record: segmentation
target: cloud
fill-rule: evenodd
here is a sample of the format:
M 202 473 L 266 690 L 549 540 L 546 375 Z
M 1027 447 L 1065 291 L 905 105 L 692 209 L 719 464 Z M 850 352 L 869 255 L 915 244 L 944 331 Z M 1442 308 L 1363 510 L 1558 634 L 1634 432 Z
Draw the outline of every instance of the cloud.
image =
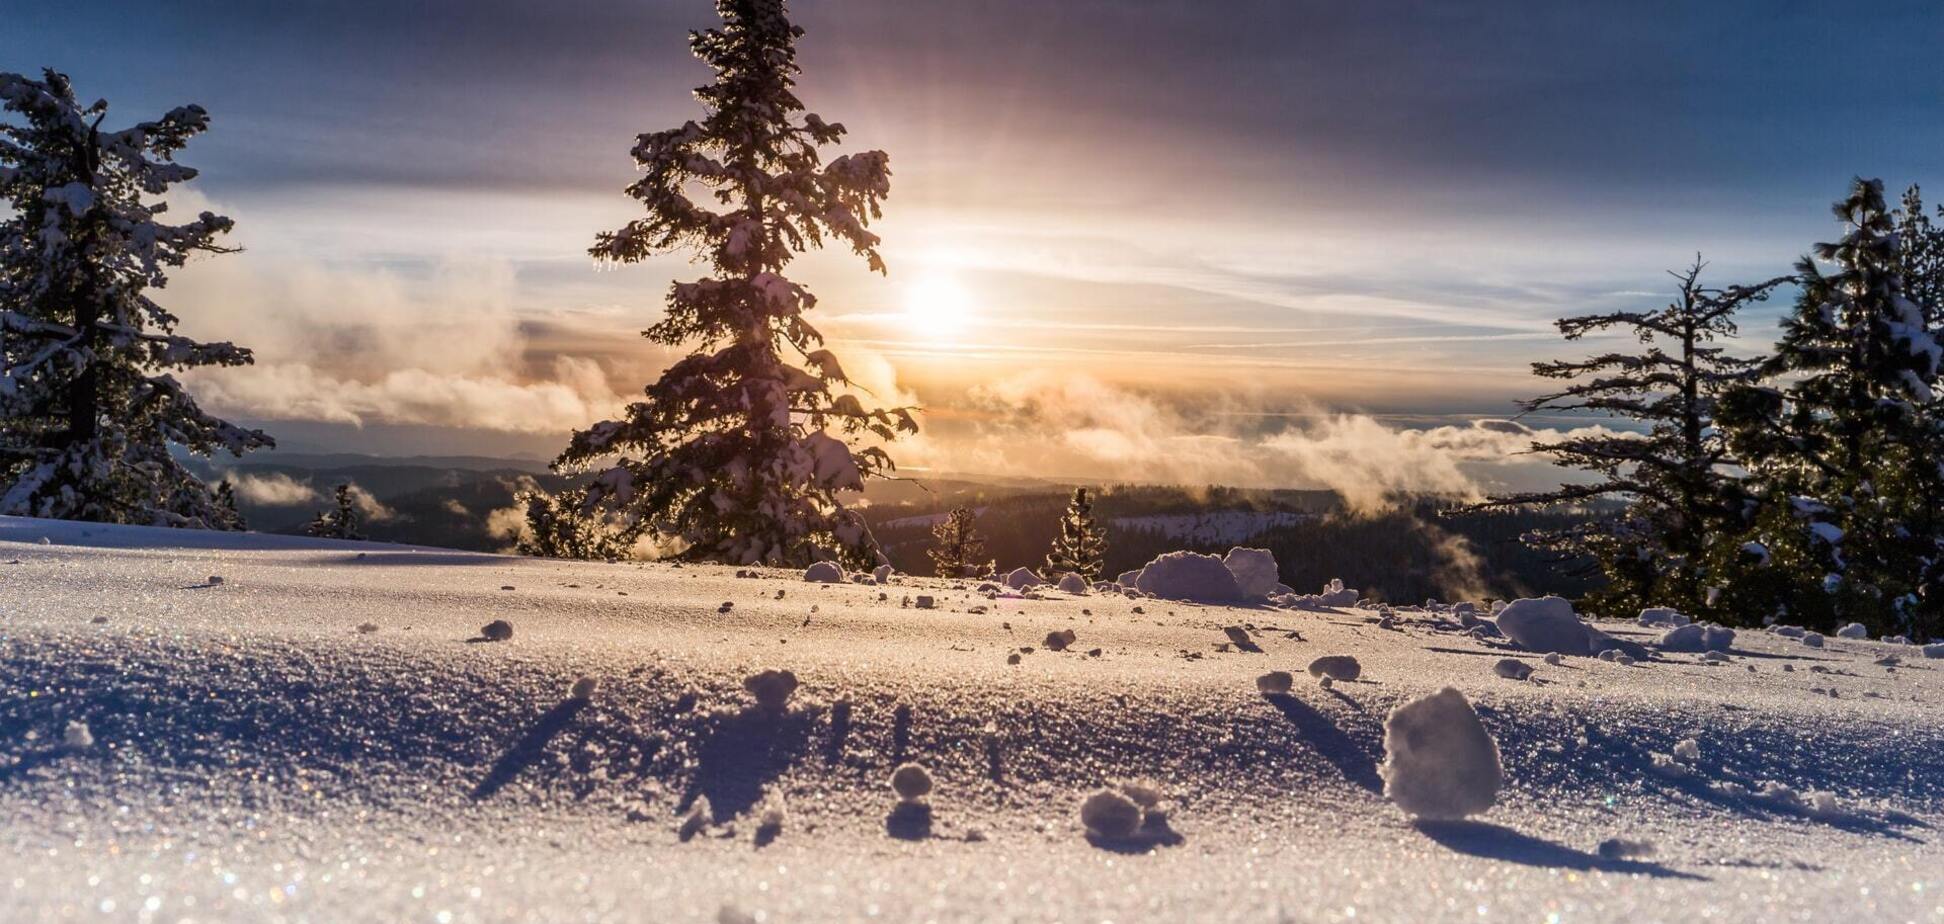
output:
M 351 482 L 348 486 L 350 496 L 355 509 L 368 522 L 383 522 L 398 518 L 399 514 L 360 486 Z
M 319 500 L 320 496 L 310 484 L 298 481 L 283 473 L 270 473 L 261 475 L 231 472 L 222 476 L 232 484 L 238 497 L 242 500 L 258 506 L 301 506 L 311 504 Z
M 1327 488 L 1340 494 L 1351 508 L 1363 512 L 1382 510 L 1404 493 L 1434 493 L 1472 500 L 1511 485 L 1521 489 L 1558 483 L 1566 473 L 1531 452 L 1534 442 L 1567 434 L 1532 429 L 1517 421 L 1482 419 L 1431 427 L 1400 427 L 1364 414 L 1327 412 L 1304 407 L 1294 411 L 1266 409 L 1259 400 L 1230 397 L 1169 398 L 1132 392 L 1083 375 L 1042 372 L 975 389 L 962 407 L 933 409 L 923 443 L 893 446 L 894 457 L 909 465 L 953 472 L 1158 483 Z M 1568 434 L 1614 433 L 1602 427 L 1581 427 Z

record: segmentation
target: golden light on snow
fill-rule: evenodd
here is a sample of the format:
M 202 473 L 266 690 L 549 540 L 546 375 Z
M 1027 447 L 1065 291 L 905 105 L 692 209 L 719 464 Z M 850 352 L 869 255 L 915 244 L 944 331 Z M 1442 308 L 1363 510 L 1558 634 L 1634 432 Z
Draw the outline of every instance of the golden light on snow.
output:
M 970 292 L 952 275 L 944 271 L 932 270 L 918 278 L 905 290 L 902 320 L 910 332 L 927 341 L 944 340 L 963 333 L 969 325 L 975 310 L 975 302 Z

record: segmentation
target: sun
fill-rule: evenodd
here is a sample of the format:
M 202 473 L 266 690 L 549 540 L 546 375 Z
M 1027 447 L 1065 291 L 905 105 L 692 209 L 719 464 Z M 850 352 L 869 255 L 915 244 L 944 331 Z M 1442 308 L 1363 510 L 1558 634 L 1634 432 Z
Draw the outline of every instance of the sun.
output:
M 928 340 L 934 340 L 962 334 L 970 324 L 975 309 L 972 294 L 952 276 L 941 272 L 932 272 L 917 279 L 906 290 L 902 320 L 912 333 Z

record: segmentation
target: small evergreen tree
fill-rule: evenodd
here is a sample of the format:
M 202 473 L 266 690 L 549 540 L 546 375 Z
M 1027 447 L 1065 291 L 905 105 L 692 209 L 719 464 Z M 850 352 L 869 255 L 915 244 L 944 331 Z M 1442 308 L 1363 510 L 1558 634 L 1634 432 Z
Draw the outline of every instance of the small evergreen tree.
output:
M 934 546 L 928 553 L 936 574 L 941 577 L 954 578 L 974 577 L 994 572 L 996 562 L 987 557 L 984 537 L 977 532 L 974 512 L 967 507 L 956 507 L 933 528 Z
M 1690 267 L 1675 273 L 1677 296 L 1665 307 L 1652 311 L 1624 311 L 1559 319 L 1557 326 L 1566 340 L 1619 330 L 1643 345 L 1638 351 L 1612 351 L 1581 360 L 1535 362 L 1535 375 L 1567 382 L 1559 391 L 1522 403 L 1526 411 L 1595 412 L 1643 425 L 1646 432 L 1602 432 L 1538 444 L 1535 450 L 1552 456 L 1556 464 L 1592 474 L 1593 480 L 1548 491 L 1494 498 L 1479 508 L 1576 503 L 1611 497 L 1627 503 L 1623 515 L 1587 519 L 1574 527 L 1530 533 L 1528 543 L 1571 557 L 1583 556 L 1597 563 L 1608 583 L 1587 601 L 1613 616 L 1660 604 L 1698 613 L 1707 601 L 1706 555 L 1712 538 L 1739 521 L 1743 509 L 1739 487 L 1727 472 L 1727 446 L 1715 427 L 1716 404 L 1725 390 L 1754 379 L 1756 362 L 1729 355 L 1718 341 L 1736 336 L 1735 312 L 1764 299 L 1787 278 L 1746 286 L 1713 289 L 1700 282 L 1705 265 L 1698 257 Z
M 123 130 L 104 130 L 107 103 L 79 104 L 67 77 L 49 70 L 40 81 L 10 73 L 0 74 L 0 103 L 19 123 L 0 122 L 0 253 L 0 514 L 182 527 L 235 528 L 208 485 L 192 476 L 169 452 L 172 445 L 202 456 L 274 445 L 264 433 L 235 426 L 202 412 L 169 371 L 249 364 L 252 354 L 229 343 L 201 343 L 176 334 L 177 318 L 146 294 L 165 285 L 167 272 L 199 253 L 231 253 L 215 239 L 231 229 L 231 220 L 206 212 L 183 225 L 164 224 L 165 202 L 151 201 L 197 173 L 173 161 L 177 152 L 208 126 L 208 115 L 199 106 L 185 106 Z
M 585 560 L 616 561 L 628 557 L 631 547 L 613 522 L 596 511 L 590 512 L 585 489 L 574 488 L 552 493 L 537 489 L 516 494 L 516 502 L 524 508 L 526 528 L 516 544 L 516 549 L 521 555 Z
M 1771 587 L 1796 583 L 1807 573 L 1811 582 L 1777 602 L 1788 610 L 1770 615 L 1819 624 L 1840 620 L 1859 620 L 1877 631 L 1921 632 L 1935 628 L 1944 592 L 1934 581 L 1941 573 L 1939 500 L 1944 498 L 1944 479 L 1935 452 L 1940 444 L 1932 408 L 1942 352 L 1926 323 L 1927 311 L 1904 294 L 1904 258 L 1880 181 L 1858 179 L 1833 211 L 1846 227 L 1841 240 L 1819 245 L 1798 263 L 1801 293 L 1773 357 L 1763 367 L 1766 383 L 1736 390 L 1724 404 L 1723 417 L 1737 454 L 1761 486 L 1757 526 L 1744 547 L 1760 561 L 1730 590 L 1768 601 Z
M 321 512 L 305 529 L 308 534 L 314 537 L 354 540 L 361 540 L 365 538 L 361 530 L 361 521 L 352 484 L 346 483 L 337 486 L 335 490 L 335 508 Z
M 1104 531 L 1098 526 L 1092 514 L 1092 503 L 1085 488 L 1077 488 L 1060 522 L 1060 532 L 1055 538 L 1046 562 L 1049 580 L 1068 572 L 1077 574 L 1091 582 L 1098 578 L 1102 569 L 1106 545 Z
M 222 522 L 220 528 L 232 530 L 242 530 L 246 528 L 246 523 L 240 511 L 232 482 L 225 479 L 218 484 L 214 497 L 219 516 Z
M 804 315 L 816 302 L 808 290 L 781 275 L 795 254 L 831 238 L 864 257 L 870 269 L 883 272 L 876 235 L 866 229 L 890 187 L 886 154 L 876 150 L 821 161 L 818 148 L 841 140 L 846 129 L 807 112 L 794 94 L 797 28 L 788 21 L 783 0 L 718 0 L 723 27 L 690 33 L 690 47 L 717 75 L 696 93 L 709 112 L 701 122 L 639 136 L 633 155 L 646 174 L 627 190 L 649 214 L 599 238 L 591 252 L 601 262 L 632 263 L 680 248 L 693 248 L 713 263 L 713 277 L 672 285 L 665 318 L 644 333 L 650 341 L 693 350 L 666 370 L 624 417 L 577 433 L 555 464 L 562 472 L 607 465 L 590 484 L 587 502 L 620 510 L 631 536 L 650 531 L 685 546 L 679 558 L 796 566 L 835 556 L 856 567 L 883 560 L 863 518 L 842 499 L 893 467 L 882 448 L 852 446 L 850 440 L 890 440 L 917 429 L 909 408 L 867 409 L 855 396 L 832 391 L 847 383 L 843 370 Z M 689 197 L 697 187 L 711 190 L 714 208 Z

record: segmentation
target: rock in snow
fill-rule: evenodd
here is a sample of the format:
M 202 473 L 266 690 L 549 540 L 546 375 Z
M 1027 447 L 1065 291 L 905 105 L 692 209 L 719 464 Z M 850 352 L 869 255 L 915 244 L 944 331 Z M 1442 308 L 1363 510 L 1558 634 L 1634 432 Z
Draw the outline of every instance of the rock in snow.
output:
M 1003 580 L 1004 584 L 1014 590 L 1022 590 L 1046 583 L 1038 574 L 1029 568 L 1021 567 L 1007 574 Z
M 1259 692 L 1267 694 L 1287 694 L 1293 687 L 1293 677 L 1289 672 L 1281 671 L 1272 671 L 1257 677 L 1256 684 Z
M 1223 563 L 1233 576 L 1242 596 L 1252 599 L 1266 597 L 1275 592 L 1279 583 L 1277 566 L 1273 553 L 1263 549 L 1236 547 L 1231 549 L 1223 559 Z
M 805 569 L 803 578 L 806 582 L 827 583 L 844 583 L 846 579 L 843 569 L 837 562 L 821 561 L 812 564 Z
M 1455 689 L 1448 688 L 1393 709 L 1385 721 L 1385 759 L 1379 771 L 1385 782 L 1385 795 L 1407 813 L 1426 819 L 1460 819 L 1491 808 L 1504 778 L 1498 749 L 1468 700 Z
M 1867 628 L 1860 623 L 1852 622 L 1838 629 L 1836 635 L 1841 638 L 1848 639 L 1867 639 L 1869 635 Z
M 893 773 L 890 779 L 890 785 L 899 800 L 903 802 L 915 802 L 922 799 L 933 790 L 933 782 L 931 776 L 922 766 L 914 763 L 907 763 L 898 767 Z
M 1327 677 L 1336 681 L 1354 681 L 1360 677 L 1361 666 L 1355 657 L 1344 655 L 1333 655 L 1320 657 L 1312 661 L 1308 667 L 1308 672 L 1314 677 Z
M 1142 569 L 1136 580 L 1136 588 L 1144 594 L 1163 598 L 1204 602 L 1239 602 L 1244 596 L 1233 574 L 1219 557 L 1178 550 L 1158 556 Z
M 1073 572 L 1068 572 L 1059 579 L 1057 587 L 1062 592 L 1075 595 L 1087 594 L 1089 585 L 1085 578 Z
M 1591 649 L 1588 627 L 1577 618 L 1568 600 L 1555 596 L 1514 600 L 1500 612 L 1497 621 L 1498 630 L 1521 647 L 1533 652 L 1555 652 L 1568 655 L 1588 655 Z

